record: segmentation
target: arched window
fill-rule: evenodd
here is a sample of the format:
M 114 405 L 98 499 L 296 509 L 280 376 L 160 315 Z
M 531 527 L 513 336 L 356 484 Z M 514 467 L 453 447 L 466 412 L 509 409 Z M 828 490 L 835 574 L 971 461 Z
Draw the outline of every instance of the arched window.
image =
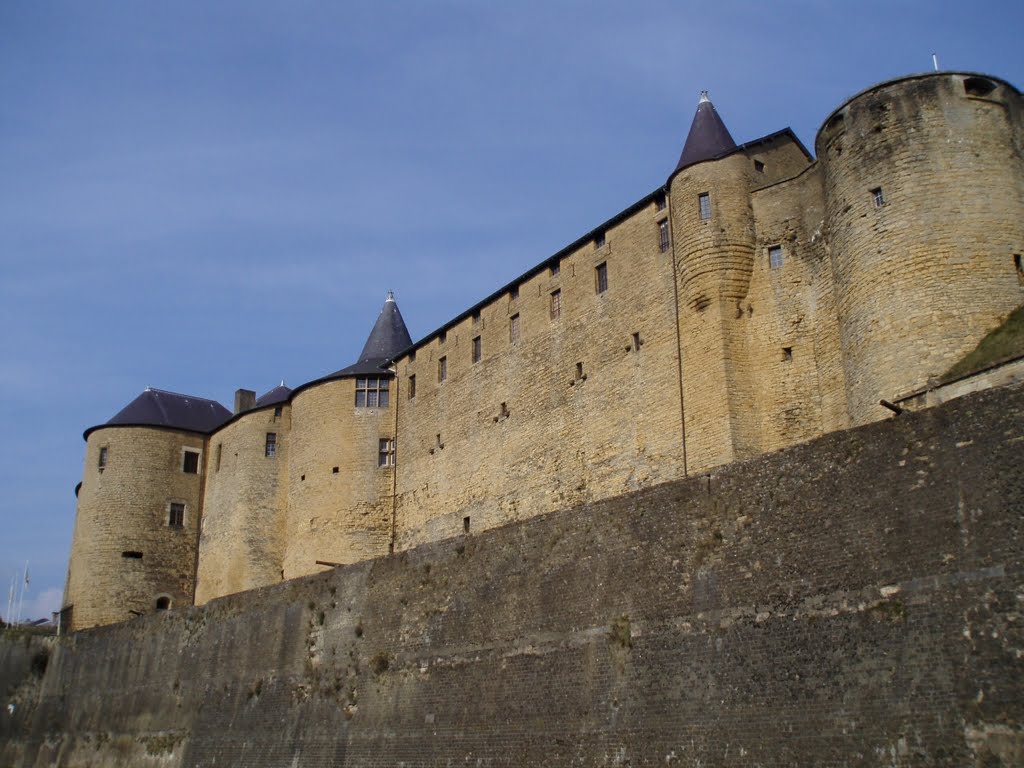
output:
M 169 610 L 171 602 L 169 596 L 160 596 L 156 601 L 156 610 Z

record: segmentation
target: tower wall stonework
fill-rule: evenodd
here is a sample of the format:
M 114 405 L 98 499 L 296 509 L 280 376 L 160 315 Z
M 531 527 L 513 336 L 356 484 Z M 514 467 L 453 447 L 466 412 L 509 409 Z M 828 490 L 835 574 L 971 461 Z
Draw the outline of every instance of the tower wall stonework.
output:
M 378 447 L 380 438 L 394 438 L 394 408 L 355 408 L 355 378 L 343 378 L 316 384 L 300 391 L 292 399 L 288 458 L 287 525 L 283 569 L 285 578 L 292 578 L 324 570 L 316 561 L 347 564 L 388 553 L 392 521 L 393 467 L 378 467 Z
M 71 630 L 126 620 L 136 613 L 153 612 L 159 597 L 169 598 L 170 607 L 193 603 L 196 551 L 201 513 L 203 476 L 201 458 L 197 474 L 183 472 L 183 452 L 186 448 L 202 452 L 206 449 L 203 436 L 174 430 L 145 427 L 106 427 L 91 432 L 87 439 L 83 479 L 79 494 L 64 606 L 71 606 Z M 184 524 L 180 527 L 169 526 L 170 503 L 185 504 Z M 100 450 L 106 448 L 106 466 L 100 471 Z
M 909 78 L 877 86 L 849 100 L 828 118 L 815 143 L 825 182 L 826 233 L 836 289 L 841 345 L 851 421 L 857 424 L 883 417 L 887 413 L 877 405 L 880 398 L 895 399 L 945 372 L 1024 299 L 1024 292 L 1015 274 L 1013 256 L 1024 250 L 1024 170 L 1019 142 L 1022 96 L 1012 87 L 997 80 L 960 74 L 942 74 Z
M 199 544 L 196 603 L 201 604 L 214 597 L 279 582 L 283 577 L 283 564 L 286 541 L 286 522 L 291 406 L 285 403 L 245 413 L 217 431 L 211 439 L 208 459 L 203 522 Z M 267 434 L 275 435 L 274 456 L 267 456 Z

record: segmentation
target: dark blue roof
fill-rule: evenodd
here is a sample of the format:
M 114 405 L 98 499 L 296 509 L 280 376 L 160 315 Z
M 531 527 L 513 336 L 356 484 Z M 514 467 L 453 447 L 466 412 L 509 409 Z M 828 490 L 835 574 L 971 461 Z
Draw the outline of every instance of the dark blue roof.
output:
M 676 172 L 696 163 L 722 156 L 736 149 L 736 145 L 728 130 L 705 92 L 701 94 L 700 100 L 683 149 L 675 170 Z
M 155 426 L 204 433 L 211 432 L 231 418 L 232 413 L 217 401 L 155 389 L 148 388 L 107 422 L 86 430 L 85 437 L 95 430 L 105 426 Z
M 330 375 L 333 376 L 361 374 L 380 374 L 383 368 L 395 355 L 413 345 L 411 338 L 393 295 L 390 291 L 375 324 L 365 344 L 359 359 L 356 363 Z
M 255 404 L 256 408 L 279 404 L 288 400 L 292 390 L 284 385 L 283 381 L 281 384 L 256 399 Z

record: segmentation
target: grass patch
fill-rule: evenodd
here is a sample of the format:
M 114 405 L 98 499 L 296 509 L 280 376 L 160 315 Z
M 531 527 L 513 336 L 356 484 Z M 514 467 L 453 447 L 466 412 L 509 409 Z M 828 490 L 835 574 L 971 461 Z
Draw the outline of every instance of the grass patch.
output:
M 940 383 L 946 383 L 967 375 L 1004 360 L 1024 355 L 1024 304 L 1013 311 L 1002 324 L 984 337 L 973 351 L 969 353 L 947 371 L 940 379 Z

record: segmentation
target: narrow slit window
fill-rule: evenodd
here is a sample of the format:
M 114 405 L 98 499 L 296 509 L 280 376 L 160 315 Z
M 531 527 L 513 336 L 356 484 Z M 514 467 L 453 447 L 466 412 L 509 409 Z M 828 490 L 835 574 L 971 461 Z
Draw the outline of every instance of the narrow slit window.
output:
M 518 300 L 519 296 L 519 287 L 513 287 L 510 291 L 509 296 L 510 302 L 514 302 Z
M 783 253 L 781 245 L 773 245 L 768 248 L 769 265 L 771 269 L 777 269 L 783 266 Z
M 448 373 L 447 366 L 447 356 L 442 356 L 438 362 L 438 379 L 439 383 L 446 381 Z
M 447 335 L 446 331 L 443 331 L 439 334 L 438 338 L 439 344 L 445 344 L 447 340 Z
M 472 339 L 472 362 L 476 363 L 480 362 L 482 355 L 482 340 L 481 336 L 477 336 Z
M 585 375 L 584 372 L 584 367 L 582 362 L 576 362 L 576 368 L 575 379 L 578 381 L 583 379 Z
M 463 518 L 463 532 L 467 534 L 470 532 L 470 527 L 471 517 L 467 516 Z
M 509 333 L 510 343 L 515 344 L 519 342 L 520 336 L 520 314 L 516 314 L 510 317 L 509 328 Z
M 663 253 L 669 250 L 670 245 L 669 230 L 669 225 L 667 219 L 661 221 L 658 223 L 659 235 L 659 250 Z
M 606 262 L 603 262 L 595 268 L 595 285 L 597 294 L 604 294 L 608 289 L 608 270 Z
M 277 434 L 270 432 L 266 433 L 265 448 L 265 457 L 270 458 L 276 457 L 277 447 Z
M 595 237 L 594 241 L 595 249 L 599 249 L 604 247 L 606 243 L 606 236 L 604 232 L 599 232 Z
M 416 378 L 415 374 L 408 376 L 408 388 L 409 386 L 408 398 L 412 399 L 416 397 Z
M 223 443 L 218 443 L 217 445 L 215 467 L 215 471 L 219 471 L 221 466 L 222 453 L 223 447 Z
M 98 467 L 101 471 L 107 466 L 108 454 L 108 447 L 101 447 L 99 452 L 98 461 Z
M 659 194 L 655 199 L 656 211 L 661 211 L 665 210 L 667 205 L 666 198 L 665 194 Z
M 550 316 L 552 320 L 557 320 L 561 314 L 561 290 L 555 290 L 550 295 Z
M 550 276 L 553 277 L 558 276 L 560 272 L 560 262 L 554 262 L 550 267 Z
M 871 190 L 872 199 L 875 207 L 879 208 L 883 207 L 886 203 L 883 191 L 881 187 L 877 187 Z
M 709 193 L 700 193 L 698 196 L 699 214 L 702 221 L 708 221 L 711 217 L 711 206 Z
M 634 332 L 632 335 L 632 348 L 634 352 L 638 352 L 642 343 L 639 332 Z

